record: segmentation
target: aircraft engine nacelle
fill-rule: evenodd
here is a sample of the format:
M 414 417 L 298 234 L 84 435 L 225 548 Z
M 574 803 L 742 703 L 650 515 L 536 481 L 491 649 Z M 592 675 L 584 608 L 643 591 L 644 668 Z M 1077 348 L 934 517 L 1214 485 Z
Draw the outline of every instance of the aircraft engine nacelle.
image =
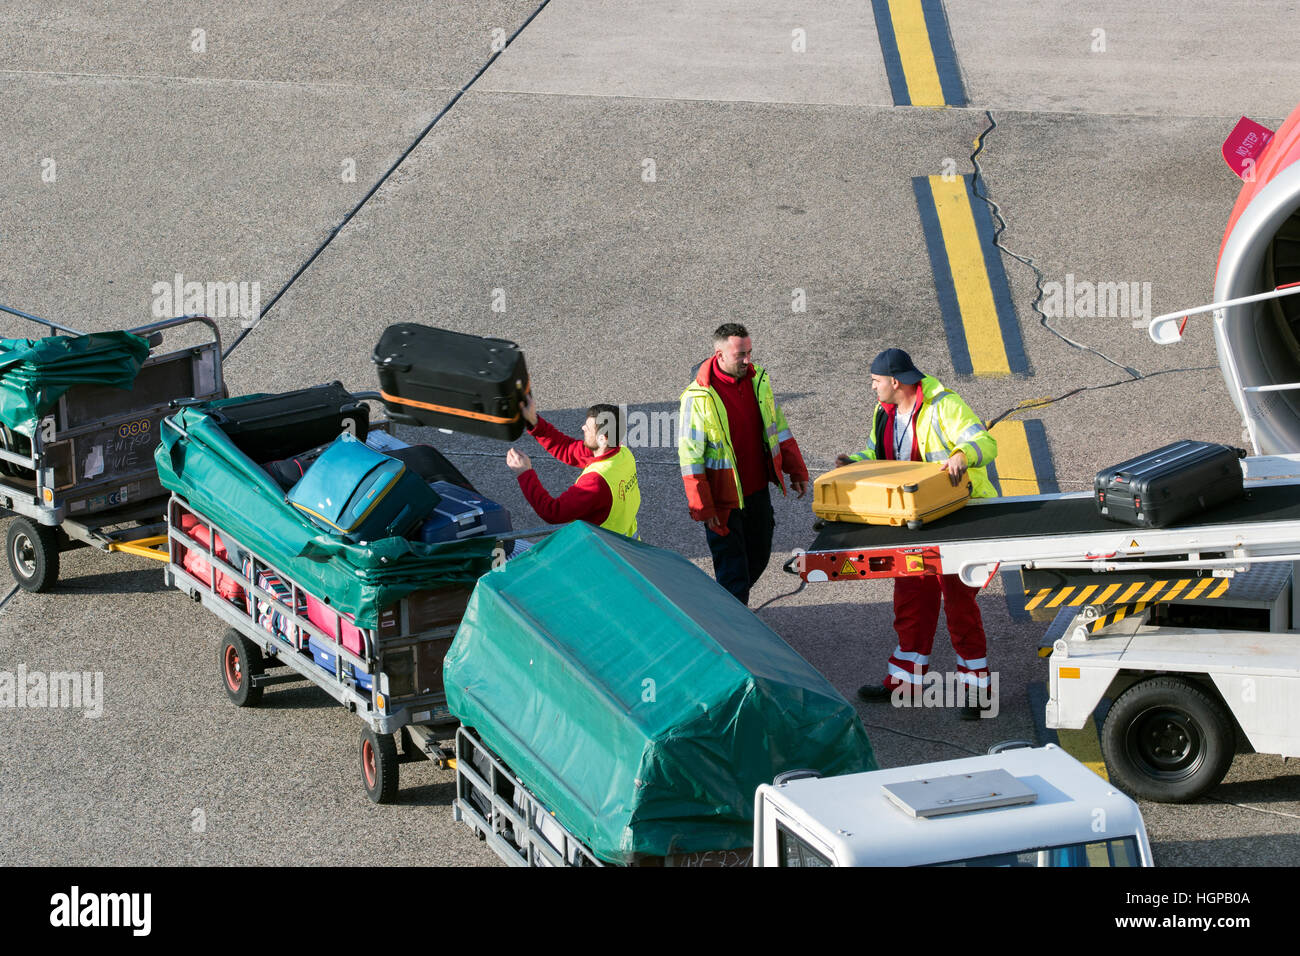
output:
M 1299 107 L 1254 157 L 1244 159 L 1245 181 L 1229 220 L 1219 256 L 1213 302 L 1218 302 L 1268 291 L 1300 279 L 1300 114 Z M 1300 296 L 1296 294 L 1216 311 L 1214 326 L 1219 359 L 1228 388 L 1259 454 L 1300 453 L 1300 388 L 1251 392 L 1251 388 L 1300 383 Z M 1231 156 L 1228 143 L 1223 152 L 1231 164 L 1247 155 L 1248 146 L 1237 145 L 1238 157 Z

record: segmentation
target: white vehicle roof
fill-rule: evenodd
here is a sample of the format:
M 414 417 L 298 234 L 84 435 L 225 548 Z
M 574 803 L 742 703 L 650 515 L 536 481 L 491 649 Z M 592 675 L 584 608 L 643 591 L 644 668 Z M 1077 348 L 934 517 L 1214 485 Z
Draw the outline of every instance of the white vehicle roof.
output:
M 795 779 L 779 787 L 761 787 L 764 815 L 776 809 L 786 826 L 843 866 L 910 866 L 975 858 L 994 854 L 1101 841 L 1137 835 L 1143 863 L 1150 865 L 1150 853 L 1138 804 L 1055 745 L 1038 748 L 1023 748 L 996 754 L 835 777 Z M 1037 794 L 1033 804 L 961 811 L 930 817 L 913 816 L 887 799 L 881 785 L 1003 769 Z

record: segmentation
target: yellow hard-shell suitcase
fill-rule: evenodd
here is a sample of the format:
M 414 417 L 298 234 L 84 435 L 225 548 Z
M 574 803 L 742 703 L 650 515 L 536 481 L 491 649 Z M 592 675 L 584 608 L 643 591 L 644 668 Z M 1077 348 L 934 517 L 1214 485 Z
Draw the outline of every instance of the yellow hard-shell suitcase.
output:
M 954 487 L 942 463 L 882 460 L 858 462 L 837 468 L 816 478 L 814 482 L 813 511 L 819 518 L 828 521 L 907 526 L 914 529 L 959 509 L 969 500 L 972 490 L 969 475 L 963 474 L 958 484 Z

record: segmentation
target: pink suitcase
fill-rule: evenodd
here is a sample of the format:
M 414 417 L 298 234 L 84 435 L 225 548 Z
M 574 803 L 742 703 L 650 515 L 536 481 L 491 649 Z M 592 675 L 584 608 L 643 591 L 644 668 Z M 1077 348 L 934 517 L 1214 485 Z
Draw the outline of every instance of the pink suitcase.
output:
M 365 641 L 361 632 L 352 622 L 351 616 L 338 614 L 323 603 L 310 595 L 306 595 L 306 613 L 309 621 L 332 637 L 340 637 L 342 645 L 349 651 L 364 658 Z

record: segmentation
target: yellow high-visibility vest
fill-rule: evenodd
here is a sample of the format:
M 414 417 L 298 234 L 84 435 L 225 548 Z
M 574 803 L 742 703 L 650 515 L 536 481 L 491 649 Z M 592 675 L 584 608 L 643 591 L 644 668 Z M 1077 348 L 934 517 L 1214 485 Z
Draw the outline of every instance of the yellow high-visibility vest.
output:
M 595 473 L 605 482 L 611 493 L 612 500 L 609 516 L 599 527 L 630 537 L 636 537 L 637 531 L 636 519 L 640 504 L 640 495 L 635 460 L 631 452 L 622 446 L 614 456 L 590 463 L 581 474 Z

